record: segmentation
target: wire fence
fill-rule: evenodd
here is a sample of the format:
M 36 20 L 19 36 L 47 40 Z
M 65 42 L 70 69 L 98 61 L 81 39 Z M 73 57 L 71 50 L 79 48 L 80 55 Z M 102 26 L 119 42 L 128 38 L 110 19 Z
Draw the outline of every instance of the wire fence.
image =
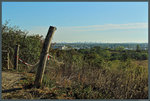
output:
M 40 60 L 39 60 L 34 64 L 30 64 L 26 62 L 19 58 L 18 59 L 19 61 L 24 64 L 31 67 L 37 66 L 39 64 Z M 61 62 L 60 62 L 53 57 L 52 55 L 48 54 L 47 60 L 50 60 L 50 57 L 52 61 L 56 62 L 56 64 L 60 65 L 65 63 Z
M 10 56 L 9 58 L 7 54 L 10 53 L 6 50 L 2 50 L 3 56 L 2 54 L 3 58 L 2 61 L 3 67 L 7 68 L 6 67 L 8 68 L 6 69 L 10 69 L 10 64 L 13 69 L 14 66 L 11 59 L 10 60 Z M 35 64 L 31 64 L 27 62 L 20 58 L 17 58 L 20 62 L 28 67 L 33 67 L 31 68 L 30 68 L 29 72 L 33 70 L 34 68 L 35 70 L 35 66 L 36 68 L 39 64 L 40 60 L 38 60 Z M 64 64 L 64 63 L 62 60 L 61 62 L 59 61 L 53 56 L 49 54 L 47 56 L 47 60 L 52 62 L 57 63 L 55 64 L 59 66 Z

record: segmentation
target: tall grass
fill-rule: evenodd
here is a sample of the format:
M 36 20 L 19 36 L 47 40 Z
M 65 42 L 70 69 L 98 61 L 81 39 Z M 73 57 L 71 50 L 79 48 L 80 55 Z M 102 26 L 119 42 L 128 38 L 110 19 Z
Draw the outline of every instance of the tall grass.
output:
M 85 64 L 82 68 L 80 68 L 76 66 L 78 65 L 65 63 L 65 65 L 57 66 L 53 65 L 49 65 L 47 68 L 43 81 L 44 85 L 50 88 L 58 88 L 55 92 L 59 95 L 57 96 L 62 96 L 62 94 L 73 99 L 143 99 L 148 98 L 148 65 L 147 67 L 148 62 L 147 60 L 145 61 L 141 61 L 129 60 L 125 62 L 119 61 L 120 60 L 115 60 L 113 61 L 109 61 L 104 64 L 103 63 L 104 68 L 95 67 L 91 67 L 87 64 Z

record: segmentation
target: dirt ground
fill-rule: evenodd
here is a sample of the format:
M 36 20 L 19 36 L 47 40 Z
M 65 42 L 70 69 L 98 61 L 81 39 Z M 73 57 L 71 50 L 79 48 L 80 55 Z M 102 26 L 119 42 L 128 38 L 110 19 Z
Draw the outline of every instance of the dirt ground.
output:
M 19 84 L 19 81 L 24 78 L 24 75 L 19 73 L 6 72 L 2 71 L 2 98 L 8 95 L 8 92 L 10 95 L 10 92 L 14 92 L 14 91 L 22 89 L 22 85 Z
M 53 90 L 48 89 L 50 88 L 45 87 L 41 89 L 33 88 L 35 87 L 31 88 L 28 86 L 25 87 L 25 85 L 21 83 L 22 81 L 27 80 L 29 80 L 25 77 L 29 77 L 30 78 L 35 76 L 34 74 L 30 73 L 19 73 L 6 71 L 2 71 L 2 94 L 1 92 L 2 96 L 2 99 L 44 99 L 46 98 L 53 99 L 56 97 L 54 96 L 55 94 L 50 92 Z
M 11 89 L 17 86 L 18 88 L 18 84 L 17 84 L 19 81 L 20 80 L 23 78 L 23 75 L 18 73 L 17 75 L 17 73 L 3 72 L 2 73 L 2 90 Z

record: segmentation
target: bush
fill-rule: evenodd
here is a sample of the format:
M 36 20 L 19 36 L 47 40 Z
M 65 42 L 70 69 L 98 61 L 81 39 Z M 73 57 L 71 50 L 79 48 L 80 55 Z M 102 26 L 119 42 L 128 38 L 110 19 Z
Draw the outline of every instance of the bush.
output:
M 10 57 L 13 64 L 14 56 L 14 51 L 17 43 L 18 44 L 20 45 L 19 53 L 19 57 L 24 61 L 28 63 L 32 64 L 36 63 L 39 58 L 42 47 L 42 36 L 36 35 L 26 35 L 29 33 L 26 31 L 22 31 L 22 30 L 18 28 L 20 27 L 12 26 L 14 27 L 10 26 L 9 25 L 7 21 L 6 23 L 2 25 L 2 50 L 9 50 L 10 52 Z

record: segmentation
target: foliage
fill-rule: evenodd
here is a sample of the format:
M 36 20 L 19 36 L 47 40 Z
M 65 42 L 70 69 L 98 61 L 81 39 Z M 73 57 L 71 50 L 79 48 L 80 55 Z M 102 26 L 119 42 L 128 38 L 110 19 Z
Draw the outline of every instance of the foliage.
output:
M 2 50 L 6 50 L 10 51 L 10 57 L 13 64 L 14 52 L 15 48 L 18 43 L 20 46 L 19 53 L 19 57 L 24 61 L 28 63 L 33 64 L 38 60 L 40 55 L 42 44 L 41 39 L 42 41 L 42 36 L 36 35 L 26 35 L 29 33 L 25 31 L 23 31 L 17 27 L 15 26 L 11 27 L 7 21 L 6 23 L 2 25 Z M 3 57 L 4 59 L 4 56 Z
M 103 49 L 99 47 L 94 47 L 90 49 L 69 50 L 65 51 L 66 50 L 57 50 L 56 54 L 57 53 L 59 53 L 59 55 L 55 55 L 59 60 L 59 56 L 62 60 L 64 60 L 65 65 L 63 65 L 59 67 L 55 67 L 51 70 L 48 65 L 47 69 L 48 68 L 49 68 L 46 75 L 43 77 L 46 78 L 43 85 L 45 86 L 58 88 L 57 92 L 58 96 L 62 96 L 59 98 L 61 98 L 65 99 L 69 97 L 73 99 L 140 99 L 147 98 L 148 96 L 148 60 L 147 62 L 148 56 L 148 52 L 146 51 L 142 51 L 138 52 L 131 50 L 132 51 L 118 50 L 113 50 Z M 50 83 L 45 83 L 50 81 L 54 81 Z M 47 85 L 52 85 L 53 83 L 53 86 L 49 86 Z M 63 95 L 61 94 L 65 94 L 65 98 Z M 53 52 L 55 51 L 54 49 Z
M 137 45 L 136 50 L 138 52 L 140 52 L 141 48 L 140 45 Z

